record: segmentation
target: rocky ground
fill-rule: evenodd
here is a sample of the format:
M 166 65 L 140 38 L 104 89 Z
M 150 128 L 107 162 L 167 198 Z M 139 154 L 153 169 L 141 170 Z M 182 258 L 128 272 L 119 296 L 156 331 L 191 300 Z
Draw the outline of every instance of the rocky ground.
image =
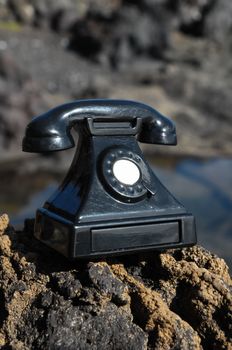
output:
M 1 305 L 0 328 L 0 349 L 104 349 L 194 349 L 232 349 L 232 283 L 225 261 L 198 246 L 181 250 L 174 250 L 163 253 L 154 252 L 147 254 L 89 262 L 69 262 L 61 256 L 45 247 L 33 238 L 31 232 L 32 222 L 27 222 L 24 232 L 17 232 L 10 226 L 7 215 L 0 216 L 0 301 Z
M 230 0 L 183 0 L 175 2 L 168 0 L 116 0 L 109 2 L 104 0 L 92 1 L 73 0 L 63 1 L 9 0 L 0 3 L 0 140 L 1 158 L 21 154 L 21 142 L 26 124 L 32 117 L 56 105 L 73 99 L 84 98 L 106 97 L 136 99 L 152 105 L 175 120 L 178 132 L 179 147 L 155 147 L 156 152 L 167 152 L 177 155 L 191 155 L 206 156 L 231 155 L 232 146 L 231 109 L 232 79 L 231 48 L 232 8 Z

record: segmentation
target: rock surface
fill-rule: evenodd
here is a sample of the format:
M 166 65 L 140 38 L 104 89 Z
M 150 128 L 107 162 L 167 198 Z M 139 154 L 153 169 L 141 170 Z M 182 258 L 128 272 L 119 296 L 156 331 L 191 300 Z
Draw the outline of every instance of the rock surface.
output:
M 174 250 L 163 253 L 154 252 L 137 256 L 130 256 L 91 262 L 82 261 L 70 262 L 33 239 L 31 231 L 32 222 L 27 222 L 24 232 L 17 232 L 10 226 L 8 216 L 3 214 L 0 218 L 0 300 L 1 306 L 0 329 L 0 349 L 13 349 L 17 350 L 32 349 L 191 349 L 232 349 L 232 282 L 225 262 L 221 259 L 198 246 L 181 250 Z

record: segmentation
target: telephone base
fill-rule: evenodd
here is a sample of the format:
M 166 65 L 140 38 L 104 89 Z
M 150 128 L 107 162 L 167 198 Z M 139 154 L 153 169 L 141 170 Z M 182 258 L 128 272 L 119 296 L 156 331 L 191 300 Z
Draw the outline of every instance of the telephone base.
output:
M 77 225 L 46 209 L 40 208 L 37 212 L 34 236 L 44 243 L 71 259 L 76 258 L 95 258 L 120 255 L 143 252 L 147 251 L 186 247 L 196 244 L 195 220 L 191 214 L 157 216 L 146 218 L 132 218 L 125 220 L 105 222 L 91 222 Z

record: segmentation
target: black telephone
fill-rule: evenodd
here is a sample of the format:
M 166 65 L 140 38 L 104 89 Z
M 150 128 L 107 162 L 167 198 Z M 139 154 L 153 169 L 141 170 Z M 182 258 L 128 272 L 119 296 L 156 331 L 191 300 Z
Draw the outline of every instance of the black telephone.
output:
M 194 217 L 186 212 L 185 208 L 171 195 L 154 174 L 145 159 L 136 140 L 144 143 L 176 145 L 176 133 L 174 123 L 152 108 L 144 104 L 132 101 L 120 100 L 97 99 L 76 101 L 59 106 L 33 119 L 27 127 L 25 136 L 23 140 L 23 151 L 30 152 L 44 152 L 61 150 L 73 147 L 74 142 L 69 129 L 73 128 L 78 134 L 78 147 L 70 169 L 62 184 L 37 212 L 36 217 L 34 234 L 38 239 L 70 258 L 82 258 L 109 256 L 158 249 L 189 246 L 196 243 L 196 238 Z

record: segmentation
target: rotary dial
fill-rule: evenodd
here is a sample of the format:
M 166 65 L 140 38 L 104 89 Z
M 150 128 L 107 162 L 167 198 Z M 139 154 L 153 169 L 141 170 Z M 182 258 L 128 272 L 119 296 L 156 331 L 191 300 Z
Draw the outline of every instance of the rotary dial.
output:
M 119 199 L 123 201 L 130 202 L 135 202 L 144 198 L 147 193 L 147 189 L 144 185 L 144 175 L 147 179 L 148 173 L 147 168 L 144 162 L 140 156 L 133 152 L 126 149 L 120 148 L 109 150 L 105 156 L 102 163 L 102 170 L 104 182 L 107 188 L 111 195 L 115 196 Z

